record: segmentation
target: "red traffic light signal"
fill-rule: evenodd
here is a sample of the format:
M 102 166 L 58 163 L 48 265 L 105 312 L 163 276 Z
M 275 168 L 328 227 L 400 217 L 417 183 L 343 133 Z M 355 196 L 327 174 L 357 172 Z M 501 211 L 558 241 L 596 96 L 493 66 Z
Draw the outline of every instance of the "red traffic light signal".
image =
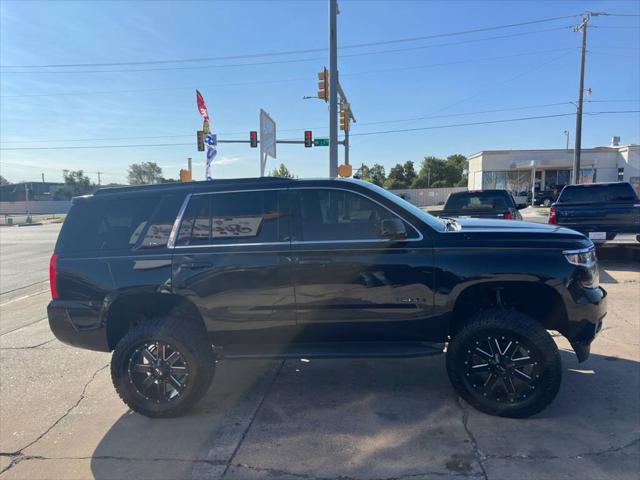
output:
M 312 131 L 304 131 L 304 145 L 306 148 L 314 146 L 313 145 Z
M 256 148 L 258 143 L 258 140 L 257 131 L 250 131 L 250 147 L 252 148 Z

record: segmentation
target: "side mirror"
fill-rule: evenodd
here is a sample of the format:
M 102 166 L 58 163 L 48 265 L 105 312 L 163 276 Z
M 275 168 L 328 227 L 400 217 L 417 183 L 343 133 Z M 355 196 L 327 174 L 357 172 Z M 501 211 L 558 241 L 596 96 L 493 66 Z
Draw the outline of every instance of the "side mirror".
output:
M 406 239 L 408 235 L 403 221 L 397 218 L 389 219 L 382 220 L 381 227 L 381 234 L 382 236 L 394 241 Z

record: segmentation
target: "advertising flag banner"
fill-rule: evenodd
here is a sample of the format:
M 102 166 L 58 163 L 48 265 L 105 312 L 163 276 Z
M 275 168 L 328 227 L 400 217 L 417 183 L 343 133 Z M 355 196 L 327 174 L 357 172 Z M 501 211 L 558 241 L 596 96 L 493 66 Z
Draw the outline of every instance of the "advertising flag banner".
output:
M 197 104 L 199 112 L 203 119 L 207 122 L 209 122 L 209 116 L 207 108 L 203 98 L 201 94 L 197 89 L 196 91 L 196 96 Z
M 213 160 L 217 153 L 217 135 L 209 133 L 205 135 L 206 155 L 206 159 L 205 176 L 206 180 L 212 180 L 211 167 Z

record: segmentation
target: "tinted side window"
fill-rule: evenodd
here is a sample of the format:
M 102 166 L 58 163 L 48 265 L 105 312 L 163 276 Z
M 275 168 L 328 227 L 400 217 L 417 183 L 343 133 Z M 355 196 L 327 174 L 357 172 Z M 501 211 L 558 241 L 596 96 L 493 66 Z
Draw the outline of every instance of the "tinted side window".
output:
M 599 185 L 579 187 L 567 186 L 563 191 L 560 198 L 560 203 L 600 203 L 630 201 L 635 201 L 636 196 L 631 185 L 624 183 L 609 185 Z
M 79 202 L 73 205 L 65 221 L 58 245 L 60 252 L 67 252 L 109 251 L 121 249 L 130 249 L 136 244 L 142 231 L 160 199 L 156 197 L 133 197 L 119 200 L 95 199 Z
M 174 223 L 184 197 L 171 195 L 163 198 L 149 221 L 142 224 L 139 233 L 144 235 L 139 245 L 139 248 L 160 248 L 166 246 Z M 135 237 L 136 231 L 131 241 L 138 241 Z M 148 222 L 148 228 L 144 230 Z
M 280 207 L 278 191 L 256 191 L 249 192 L 219 193 L 193 196 L 185 212 L 176 243 L 177 246 L 200 245 L 231 245 L 239 243 L 259 243 L 288 241 L 289 212 Z
M 381 222 L 386 219 L 397 218 L 393 213 L 380 205 L 361 195 L 341 190 L 319 189 L 299 189 L 298 194 L 298 205 L 301 240 L 306 241 L 368 240 L 386 239 L 381 234 Z M 410 239 L 418 236 L 413 228 L 406 226 Z

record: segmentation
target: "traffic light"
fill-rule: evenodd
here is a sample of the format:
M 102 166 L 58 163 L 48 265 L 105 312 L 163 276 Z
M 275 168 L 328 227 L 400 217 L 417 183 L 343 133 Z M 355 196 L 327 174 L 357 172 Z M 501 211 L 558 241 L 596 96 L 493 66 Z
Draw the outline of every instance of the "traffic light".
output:
M 318 90 L 317 94 L 318 98 L 328 101 L 329 93 L 328 81 L 329 81 L 328 75 L 328 71 L 325 66 L 323 70 L 318 73 Z
M 204 130 L 197 131 L 197 150 L 199 151 L 203 151 L 205 150 L 204 139 L 204 132 Z
M 258 140 L 257 131 L 250 131 L 250 147 L 252 148 L 256 148 L 258 143 Z
M 340 130 L 345 131 L 349 130 L 349 114 L 348 109 L 342 102 L 340 105 Z
M 307 148 L 312 147 L 313 145 L 312 131 L 304 131 L 304 146 Z

